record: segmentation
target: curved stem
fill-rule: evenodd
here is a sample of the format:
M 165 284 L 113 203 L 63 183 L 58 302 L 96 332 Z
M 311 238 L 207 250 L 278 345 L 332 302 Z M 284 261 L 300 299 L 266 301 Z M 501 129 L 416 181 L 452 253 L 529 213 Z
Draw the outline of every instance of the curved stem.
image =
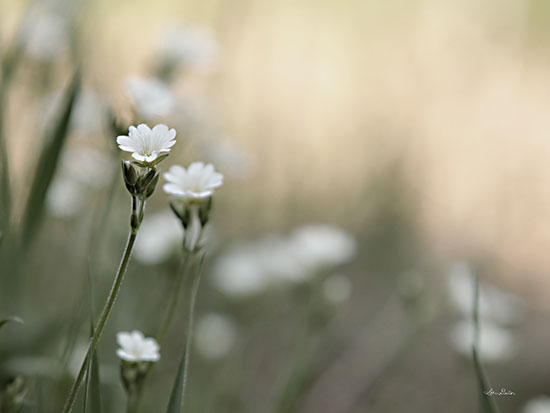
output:
M 106 322 L 119 292 L 137 235 L 137 229 L 132 229 L 129 236 L 115 279 L 106 303 L 91 339 L 86 356 L 82 363 L 78 376 L 74 382 L 64 408 L 62 412 L 66 413 L 70 412 L 74 403 L 80 386 L 84 377 L 89 356 L 95 351 Z
M 157 342 L 161 345 L 166 335 L 172 321 L 181 293 L 183 281 L 186 277 L 187 270 L 190 259 L 191 253 L 184 253 L 183 257 L 180 263 L 176 276 L 176 280 L 172 290 L 172 294 L 170 298 L 170 302 L 162 324 L 157 335 Z

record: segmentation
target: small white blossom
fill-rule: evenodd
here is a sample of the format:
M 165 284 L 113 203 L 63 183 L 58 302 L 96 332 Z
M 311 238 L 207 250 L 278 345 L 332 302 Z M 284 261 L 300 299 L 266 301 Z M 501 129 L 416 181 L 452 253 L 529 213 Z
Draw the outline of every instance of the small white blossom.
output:
M 46 61 L 52 61 L 58 58 L 69 49 L 69 30 L 66 19 L 54 11 L 41 8 L 33 9 L 27 18 L 26 26 L 21 40 L 24 44 L 26 53 L 36 59 Z
M 486 282 L 479 282 L 479 317 L 487 320 L 504 324 L 515 324 L 521 320 L 523 309 L 521 301 L 513 295 L 505 292 Z M 474 305 L 474 274 L 471 268 L 467 263 L 462 262 L 458 262 L 452 265 L 447 275 L 447 283 L 449 298 L 458 311 L 460 311 L 464 317 L 471 318 Z
M 132 152 L 133 159 L 144 162 L 153 162 L 162 153 L 170 152 L 172 146 L 176 143 L 175 138 L 177 132 L 173 129 L 168 129 L 168 127 L 162 124 L 158 124 L 151 129 L 145 124 L 141 124 L 136 127 L 130 125 L 129 132 L 129 136 L 117 136 L 117 143 L 122 151 Z
M 221 186 L 223 182 L 223 175 L 215 171 L 214 167 L 211 163 L 206 165 L 201 162 L 193 162 L 187 169 L 178 165 L 173 165 L 164 176 L 167 182 L 163 188 L 167 194 L 182 198 L 186 200 L 199 200 L 208 198 L 213 194 L 215 189 Z
M 295 231 L 291 239 L 292 246 L 291 249 L 302 263 L 313 270 L 318 267 L 322 267 L 330 265 L 339 265 L 347 262 L 353 257 L 356 252 L 357 247 L 355 239 L 343 230 L 336 227 L 324 224 L 304 226 Z
M 116 353 L 119 358 L 126 361 L 135 362 L 143 361 L 146 362 L 152 362 L 160 360 L 159 347 L 157 341 L 153 338 L 145 338 L 144 335 L 139 331 L 135 330 L 131 332 L 119 332 L 117 335 L 117 341 L 120 347 Z
M 211 313 L 200 318 L 197 324 L 196 334 L 195 339 L 198 351 L 206 358 L 215 359 L 222 357 L 229 353 L 234 346 L 237 338 L 236 328 L 233 321 L 225 315 L 215 313 Z
M 488 362 L 496 362 L 510 359 L 517 353 L 518 347 L 517 341 L 512 332 L 488 321 L 482 321 L 479 326 L 479 342 L 478 353 L 481 360 Z M 470 320 L 463 320 L 456 324 L 451 331 L 449 336 L 452 347 L 458 352 L 468 358 L 472 356 L 472 348 L 474 340 L 474 323 Z
M 180 63 L 185 66 L 193 65 L 194 66 L 200 66 L 208 65 L 216 60 L 218 53 L 218 46 L 212 32 L 206 29 L 192 27 L 183 25 L 169 27 L 163 34 L 159 42 L 159 52 L 162 57 L 172 63 Z
M 134 105 L 134 107 L 138 115 L 145 120 L 154 120 L 168 116 L 176 109 L 176 100 L 172 93 L 166 84 L 159 80 L 154 78 L 145 79 L 134 77 L 130 77 L 126 83 L 128 93 Z
M 182 230 L 177 219 L 169 209 L 162 211 L 146 215 L 140 228 L 139 235 L 136 241 L 134 252 L 135 258 L 142 263 L 149 264 L 158 264 L 167 260 L 175 252 L 181 248 Z
M 520 412 L 524 413 L 550 413 L 550 397 L 546 396 L 540 396 L 535 398 L 528 401 Z

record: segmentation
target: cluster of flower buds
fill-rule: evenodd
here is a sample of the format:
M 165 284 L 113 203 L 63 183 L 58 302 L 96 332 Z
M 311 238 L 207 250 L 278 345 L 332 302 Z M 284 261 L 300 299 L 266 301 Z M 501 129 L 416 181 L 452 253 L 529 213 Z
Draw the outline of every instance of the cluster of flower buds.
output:
M 138 171 L 132 162 L 123 160 L 122 163 L 122 168 L 124 180 L 127 189 L 131 195 L 144 200 L 148 198 L 153 194 L 159 179 L 159 175 L 158 170 L 154 167 L 147 167 L 142 171 Z
M 223 182 L 223 175 L 215 171 L 213 165 L 200 162 L 194 162 L 187 169 L 175 164 L 164 176 L 167 182 L 162 189 L 171 197 L 170 207 L 181 223 L 184 230 L 183 248 L 189 252 L 195 252 L 201 249 L 203 244 L 205 226 L 208 222 L 213 203 L 212 199 L 215 189 L 221 186 Z

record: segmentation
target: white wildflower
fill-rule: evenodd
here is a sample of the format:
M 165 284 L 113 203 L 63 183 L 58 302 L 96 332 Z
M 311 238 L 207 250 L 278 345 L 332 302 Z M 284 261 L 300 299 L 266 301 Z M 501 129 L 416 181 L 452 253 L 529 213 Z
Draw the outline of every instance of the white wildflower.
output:
M 53 11 L 37 8 L 29 14 L 25 29 L 21 40 L 24 44 L 26 53 L 36 59 L 47 61 L 55 60 L 69 50 L 69 31 L 66 19 L 59 14 Z
M 339 265 L 347 262 L 353 257 L 356 252 L 357 247 L 356 242 L 350 235 L 341 229 L 336 227 L 324 224 L 319 224 L 305 226 L 295 231 L 291 239 L 292 249 L 302 263 L 313 270 L 317 268 L 332 265 Z
M 136 77 L 129 77 L 126 83 L 128 93 L 133 103 L 138 116 L 145 120 L 156 120 L 160 118 L 164 118 L 172 114 L 176 107 L 176 100 L 169 88 L 166 84 L 159 80 L 154 78 L 149 78 L 145 79 Z
M 213 271 L 214 281 L 217 287 L 223 292 L 230 295 L 241 296 L 249 295 L 258 293 L 262 291 L 269 285 L 269 281 L 264 271 L 263 267 L 252 250 L 245 246 L 240 246 L 228 252 L 216 261 Z
M 172 146 L 176 143 L 175 138 L 177 132 L 173 129 L 168 129 L 168 127 L 162 124 L 158 124 L 151 129 L 145 124 L 141 124 L 136 127 L 130 125 L 129 132 L 129 136 L 117 136 L 117 143 L 122 151 L 132 152 L 132 157 L 139 161 L 150 163 L 156 160 L 161 153 L 166 153 L 170 152 Z
M 215 313 L 211 313 L 203 316 L 198 320 L 195 338 L 198 351 L 206 358 L 212 359 L 216 359 L 224 356 L 230 352 L 234 346 L 237 338 L 236 327 L 231 319 L 224 315 Z
M 162 211 L 146 215 L 141 225 L 139 234 L 134 249 L 134 255 L 136 259 L 142 263 L 149 264 L 158 264 L 167 260 L 175 252 L 179 250 L 181 243 L 182 235 L 182 231 L 177 219 L 169 209 Z
M 480 321 L 479 330 L 479 342 L 478 353 L 481 360 L 488 362 L 496 362 L 510 359 L 517 353 L 518 347 L 517 341 L 513 334 L 507 329 L 502 328 L 495 324 L 488 321 Z M 466 357 L 471 357 L 474 338 L 474 323 L 470 320 L 464 320 L 457 323 L 450 332 L 450 343 L 455 350 Z
M 480 282 L 479 287 L 479 314 L 480 318 L 504 324 L 513 324 L 519 322 L 522 316 L 522 305 L 519 299 L 511 294 L 506 293 L 486 282 Z M 474 275 L 472 270 L 465 262 L 458 262 L 452 266 L 447 275 L 447 283 L 449 296 L 452 303 L 466 318 L 471 318 L 474 305 Z
M 550 413 L 550 396 L 539 396 L 532 399 L 527 402 L 521 411 L 521 413 Z
M 214 167 L 211 163 L 206 165 L 201 162 L 193 162 L 187 169 L 181 166 L 177 165 L 172 166 L 164 176 L 167 182 L 162 189 L 168 194 L 186 200 L 200 200 L 208 198 L 213 195 L 215 189 L 221 186 L 223 182 L 223 175 L 215 171 Z
M 181 25 L 170 27 L 163 33 L 159 43 L 159 52 L 162 58 L 173 64 L 181 64 L 184 66 L 207 66 L 216 60 L 218 53 L 218 47 L 215 39 L 211 31 L 204 29 Z
M 123 360 L 133 362 L 140 362 L 138 361 L 151 362 L 157 361 L 160 359 L 159 346 L 154 338 L 145 338 L 143 334 L 139 331 L 135 330 L 131 332 L 121 332 L 117 333 L 117 341 L 120 347 L 116 352 L 118 357 Z

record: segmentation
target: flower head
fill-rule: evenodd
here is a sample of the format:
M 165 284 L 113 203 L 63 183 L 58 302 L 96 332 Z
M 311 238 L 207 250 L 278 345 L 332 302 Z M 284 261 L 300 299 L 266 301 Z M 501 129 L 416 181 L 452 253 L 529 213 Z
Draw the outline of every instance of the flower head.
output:
M 131 77 L 126 81 L 127 91 L 131 98 L 138 116 L 145 120 L 152 120 L 166 117 L 173 113 L 176 108 L 176 100 L 169 88 L 164 82 L 154 78 L 144 78 Z
M 157 341 L 153 338 L 145 338 L 143 334 L 139 331 L 135 330 L 131 332 L 119 332 L 117 335 L 117 341 L 120 346 L 116 353 L 119 358 L 126 361 L 135 362 L 143 361 L 146 362 L 154 362 L 160 360 L 159 347 Z
M 172 166 L 164 176 L 167 181 L 163 188 L 166 193 L 185 200 L 202 200 L 211 197 L 215 189 L 221 186 L 223 182 L 223 175 L 215 171 L 214 167 L 211 163 L 206 165 L 201 162 L 193 162 L 187 169 L 181 166 L 177 165 Z
M 172 146 L 176 143 L 175 138 L 177 132 L 173 129 L 168 129 L 167 125 L 159 124 L 150 129 L 146 124 L 141 124 L 136 127 L 130 125 L 128 137 L 122 135 L 117 137 L 117 143 L 122 151 L 132 152 L 132 157 L 137 160 L 142 162 L 151 163 L 155 161 L 161 153 L 165 153 L 170 152 Z

